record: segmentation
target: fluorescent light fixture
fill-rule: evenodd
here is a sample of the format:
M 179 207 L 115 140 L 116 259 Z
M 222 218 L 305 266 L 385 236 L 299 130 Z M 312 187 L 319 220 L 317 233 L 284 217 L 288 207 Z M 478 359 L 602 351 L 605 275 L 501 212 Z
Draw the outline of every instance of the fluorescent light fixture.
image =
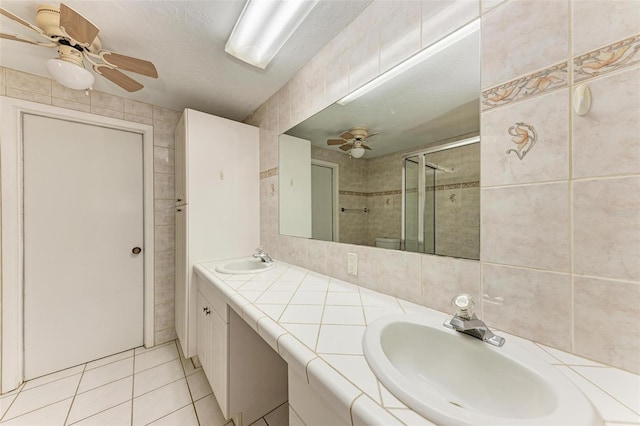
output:
M 369 82 L 336 102 L 341 105 L 346 105 L 409 69 L 440 52 L 459 41 L 474 33 L 480 29 L 480 19 L 477 19 L 430 46 Z
M 49 59 L 47 62 L 47 69 L 57 82 L 66 87 L 77 90 L 84 90 L 90 88 L 93 84 L 95 80 L 93 74 L 80 65 L 60 59 Z
M 353 158 L 362 158 L 365 152 L 365 149 L 362 147 L 355 147 L 351 149 L 350 154 Z
M 264 69 L 269 63 L 317 4 L 319 0 L 248 0 L 225 46 L 225 51 L 237 58 L 259 68 Z

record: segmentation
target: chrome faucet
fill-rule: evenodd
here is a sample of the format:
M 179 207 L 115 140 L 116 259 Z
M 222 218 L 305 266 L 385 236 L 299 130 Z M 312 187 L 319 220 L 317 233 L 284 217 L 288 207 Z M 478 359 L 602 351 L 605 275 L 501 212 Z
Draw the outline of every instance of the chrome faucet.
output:
M 273 261 L 266 251 L 260 248 L 257 248 L 252 257 L 259 259 L 261 259 L 262 262 L 267 263 L 273 263 Z
M 488 343 L 499 347 L 503 346 L 505 342 L 504 338 L 496 335 L 490 330 L 484 322 L 477 317 L 473 311 L 474 303 L 470 295 L 462 293 L 452 299 L 451 304 L 456 310 L 456 314 L 451 318 L 445 321 L 443 325 L 454 330 L 467 334 Z

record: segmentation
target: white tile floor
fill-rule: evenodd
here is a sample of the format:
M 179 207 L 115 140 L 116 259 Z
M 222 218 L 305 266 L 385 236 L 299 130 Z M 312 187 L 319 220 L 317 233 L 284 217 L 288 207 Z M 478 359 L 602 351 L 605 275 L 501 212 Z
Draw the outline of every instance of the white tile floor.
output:
M 193 425 L 232 426 L 233 422 L 224 419 L 207 380 L 201 368 L 195 368 L 190 360 L 181 357 L 175 341 L 151 349 L 137 348 L 26 382 L 19 389 L 0 396 L 0 425 L 52 426 L 75 425 L 173 425 L 188 426 Z M 283 426 L 281 411 L 289 410 L 285 404 L 283 409 L 278 409 L 258 421 L 258 425 Z

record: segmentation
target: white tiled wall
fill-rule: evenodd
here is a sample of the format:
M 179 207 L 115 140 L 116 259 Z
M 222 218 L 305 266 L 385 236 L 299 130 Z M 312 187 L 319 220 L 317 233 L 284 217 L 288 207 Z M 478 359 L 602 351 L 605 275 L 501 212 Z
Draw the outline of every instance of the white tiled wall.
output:
M 0 67 L 0 94 L 50 105 L 151 125 L 154 129 L 154 189 L 155 269 L 155 343 L 159 344 L 167 342 L 176 338 L 174 326 L 174 239 L 175 226 L 174 211 L 174 133 L 180 112 L 159 107 L 100 92 L 92 91 L 87 95 L 82 91 L 70 90 L 47 78 L 24 73 L 16 70 Z
M 456 293 L 464 290 L 483 298 L 478 302 L 491 325 L 521 336 L 636 372 L 640 371 L 640 323 L 630 319 L 623 328 L 616 325 L 620 318 L 640 318 L 640 272 L 637 261 L 640 253 L 640 168 L 638 80 L 639 57 L 633 57 L 640 43 L 640 15 L 635 1 L 529 0 L 375 1 L 313 59 L 313 74 L 309 64 L 246 121 L 261 127 L 262 212 L 271 212 L 261 223 L 262 243 L 277 258 L 438 309 L 447 310 L 446 302 Z M 449 259 L 281 236 L 277 227 L 277 136 L 395 64 L 482 14 L 482 23 L 482 245 L 480 262 Z M 537 131 L 535 144 L 522 159 L 505 151 L 516 148 L 508 129 L 521 121 Z M 571 96 L 575 80 L 590 85 L 594 100 L 591 112 L 581 118 L 571 112 Z M 346 253 L 358 253 L 359 276 L 346 275 Z M 618 62 L 605 63 L 616 52 L 622 55 Z M 313 82 L 313 94 L 307 90 Z

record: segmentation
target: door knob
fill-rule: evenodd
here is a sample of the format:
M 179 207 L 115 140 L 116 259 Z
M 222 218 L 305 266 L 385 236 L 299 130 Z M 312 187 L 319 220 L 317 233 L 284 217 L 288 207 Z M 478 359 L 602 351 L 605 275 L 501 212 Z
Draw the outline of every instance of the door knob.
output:
M 137 254 L 141 253 L 142 249 L 139 247 L 135 247 L 132 249 L 132 253 L 137 255 Z

